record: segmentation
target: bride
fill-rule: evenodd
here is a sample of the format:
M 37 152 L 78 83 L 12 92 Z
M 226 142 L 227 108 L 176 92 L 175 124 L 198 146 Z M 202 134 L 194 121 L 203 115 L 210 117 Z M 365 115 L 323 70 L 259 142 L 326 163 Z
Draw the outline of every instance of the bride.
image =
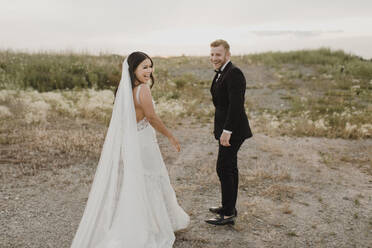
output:
M 134 52 L 127 57 L 123 63 L 121 79 L 117 90 L 111 119 L 94 179 L 85 210 L 71 247 L 78 248 L 172 248 L 175 238 L 174 232 L 187 227 L 190 221 L 189 217 L 178 204 L 175 193 L 170 183 L 169 177 L 160 152 L 155 133 L 154 128 L 167 137 L 176 150 L 180 151 L 179 143 L 155 113 L 150 88 L 146 83 L 151 80 L 153 85 L 153 62 L 149 56 L 141 52 Z

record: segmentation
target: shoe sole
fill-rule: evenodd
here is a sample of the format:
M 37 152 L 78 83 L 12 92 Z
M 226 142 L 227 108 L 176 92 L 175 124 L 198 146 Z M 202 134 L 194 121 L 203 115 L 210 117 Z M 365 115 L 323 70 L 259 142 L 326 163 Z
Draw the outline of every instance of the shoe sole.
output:
M 221 224 L 213 223 L 206 221 L 204 221 L 208 224 L 209 224 L 217 226 L 230 225 L 235 225 L 235 220 L 228 222 L 222 224 L 221 222 Z
M 217 226 L 231 225 L 235 225 L 235 222 L 230 222 L 222 224 L 219 224 L 206 222 L 206 223 Z

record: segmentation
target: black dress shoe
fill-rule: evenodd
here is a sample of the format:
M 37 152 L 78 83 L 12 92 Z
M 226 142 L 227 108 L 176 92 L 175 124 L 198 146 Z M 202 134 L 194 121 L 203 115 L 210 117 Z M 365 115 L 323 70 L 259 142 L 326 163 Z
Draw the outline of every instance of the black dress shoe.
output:
M 223 214 L 222 210 L 223 211 L 222 207 L 212 207 L 208 209 L 210 210 L 209 211 L 216 214 L 222 215 Z M 235 208 L 234 216 L 236 217 L 237 215 L 237 211 Z
M 229 224 L 234 225 L 235 223 L 235 218 L 237 217 L 233 216 L 229 217 L 226 217 L 222 215 L 221 216 L 216 218 L 205 220 L 206 223 L 216 225 L 227 225 Z
M 209 208 L 209 211 L 216 214 L 222 214 L 221 211 L 222 211 L 222 207 L 213 207 Z

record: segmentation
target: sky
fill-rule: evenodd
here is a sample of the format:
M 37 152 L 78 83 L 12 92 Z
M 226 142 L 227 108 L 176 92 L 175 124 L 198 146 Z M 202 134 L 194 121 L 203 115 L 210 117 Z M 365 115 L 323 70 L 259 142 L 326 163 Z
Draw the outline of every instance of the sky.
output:
M 232 55 L 236 55 L 272 51 L 285 51 L 326 47 L 343 50 L 368 59 L 372 58 L 372 0 L 362 0 L 254 0 L 152 0 L 31 0 L 0 0 L 0 49 L 10 49 L 29 52 L 51 51 L 56 52 L 79 52 L 96 54 L 105 53 L 112 53 L 125 55 L 136 50 L 147 52 L 152 56 L 209 55 L 209 45 L 213 40 L 221 38 L 226 40 L 230 43 Z

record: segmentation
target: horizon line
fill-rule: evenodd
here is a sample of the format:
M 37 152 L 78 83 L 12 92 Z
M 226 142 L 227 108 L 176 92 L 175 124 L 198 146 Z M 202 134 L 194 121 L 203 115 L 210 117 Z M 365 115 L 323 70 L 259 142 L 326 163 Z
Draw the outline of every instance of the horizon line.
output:
M 127 57 L 126 56 L 133 52 L 120 54 L 120 53 L 105 51 L 94 52 L 82 49 L 81 51 L 77 51 L 77 49 L 62 49 L 58 50 L 54 49 L 36 50 L 37 49 L 32 50 L 23 48 L 4 48 L 0 47 L 0 52 L 11 52 L 15 53 L 38 54 L 61 54 L 59 55 L 68 54 L 84 55 L 95 56 L 106 56 L 111 55 Z M 358 55 L 352 52 L 348 52 L 343 49 L 337 49 L 326 46 L 321 46 L 317 48 L 308 48 L 288 50 L 270 50 L 255 52 L 240 53 L 236 53 L 231 55 L 232 57 L 237 56 L 242 56 L 259 54 L 270 53 L 286 53 L 302 51 L 314 51 L 324 49 L 328 49 L 333 52 L 341 51 L 348 55 L 357 57 L 362 58 L 366 60 L 372 60 L 372 58 L 367 58 L 361 55 Z M 154 53 L 150 57 L 172 58 L 170 57 L 208 57 L 209 55 L 208 53 L 202 54 L 182 53 L 178 54 L 162 55 Z

